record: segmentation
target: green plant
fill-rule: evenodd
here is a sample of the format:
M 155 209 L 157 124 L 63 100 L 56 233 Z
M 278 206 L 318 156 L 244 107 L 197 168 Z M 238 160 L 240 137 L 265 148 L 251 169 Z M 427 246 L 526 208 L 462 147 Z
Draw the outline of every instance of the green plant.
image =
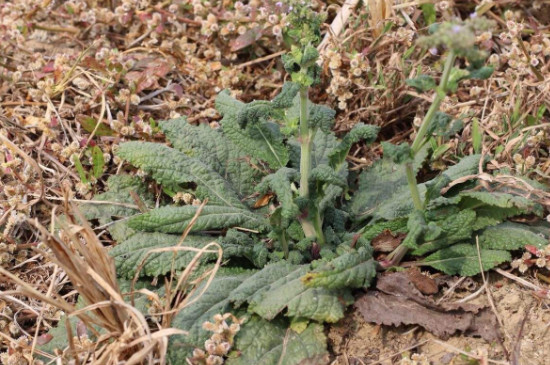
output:
M 379 163 L 360 177 L 359 194 L 355 195 L 350 207 L 356 216 L 369 216 L 373 218 L 363 230 L 364 237 L 369 241 L 387 229 L 397 233 L 408 232 L 401 245 L 389 255 L 383 265 L 387 267 L 398 264 L 407 252 L 417 255 L 431 254 L 418 264 L 429 265 L 450 274 L 473 275 L 511 259 L 509 252 L 531 244 L 540 248 L 547 239 L 530 230 L 530 226 L 505 222 L 508 218 L 523 214 L 543 215 L 543 207 L 531 199 L 521 196 L 522 192 L 516 188 L 503 188 L 495 184 L 477 184 L 473 181 L 476 174 L 486 161 L 479 155 L 468 156 L 436 178 L 423 184 L 418 184 L 416 177 L 418 169 L 426 158 L 431 141 L 435 138 L 448 138 L 462 129 L 462 123 L 439 111 L 440 104 L 447 94 L 456 91 L 458 82 L 463 79 L 486 79 L 492 74 L 492 67 L 483 66 L 485 53 L 475 47 L 475 32 L 487 29 L 491 24 L 483 18 L 474 17 L 465 21 L 435 25 L 430 36 L 421 39 L 419 43 L 427 47 L 447 46 L 447 53 L 439 85 L 428 75 L 421 75 L 406 82 L 421 92 L 435 90 L 435 97 L 410 147 L 406 142 L 397 146 L 389 143 L 382 143 L 387 160 Z M 464 57 L 469 65 L 466 69 L 454 66 L 458 57 Z M 388 180 L 392 180 L 396 193 L 384 191 Z M 453 187 L 442 193 L 442 189 L 454 180 Z M 475 141 L 475 148 L 480 149 L 481 141 Z M 479 237 L 479 246 L 475 246 L 476 237 Z
M 345 159 L 353 143 L 361 141 L 369 143 L 375 140 L 379 128 L 359 123 L 340 140 L 331 130 L 335 113 L 331 108 L 308 101 L 308 89 L 318 83 L 320 69 L 316 63 L 318 55 L 315 45 L 319 42 L 321 18 L 304 4 L 296 3 L 287 18 L 294 25 L 284 36 L 291 50 L 282 61 L 291 78 L 272 101 L 255 101 L 245 104 L 231 97 L 227 90 L 217 96 L 216 106 L 222 117 L 219 130 L 204 125 L 192 126 L 184 118 L 161 122 L 159 126 L 173 147 L 156 143 L 128 142 L 120 145 L 115 154 L 154 178 L 167 196 L 190 202 L 197 200 L 208 203 L 204 206 L 172 204 L 168 199 L 155 200 L 146 184 L 137 178 L 122 175 L 109 178 L 109 191 L 95 198 L 107 203 L 85 206 L 86 216 L 107 227 L 118 244 L 111 250 L 119 275 L 126 278 L 160 276 L 184 269 L 195 256 L 193 249 L 199 249 L 215 239 L 223 249 L 224 266 L 210 283 L 185 292 L 193 303 L 173 317 L 172 326 L 188 331 L 188 336 L 173 336 L 168 353 L 173 364 L 184 364 L 196 348 L 203 348 L 210 335 L 202 326 L 217 314 L 232 312 L 244 321 L 235 337 L 234 352 L 224 355 L 228 364 L 271 364 L 276 359 L 285 364 L 296 364 L 305 359 L 324 359 L 327 354 L 324 334 L 320 323 L 337 321 L 343 317 L 345 308 L 352 302 L 351 289 L 368 287 L 376 271 L 371 248 L 360 236 L 346 230 L 349 216 L 341 204 L 348 193 L 348 165 Z M 201 258 L 201 270 L 208 271 L 216 257 L 215 253 L 205 253 Z M 180 236 L 187 228 L 189 233 L 181 245 L 188 247 L 187 251 L 161 250 L 180 244 Z
M 159 123 L 172 147 L 156 143 L 128 142 L 120 145 L 115 154 L 144 172 L 160 185 L 164 194 L 155 198 L 148 180 L 122 175 L 110 177 L 108 191 L 95 198 L 104 204 L 85 205 L 87 219 L 97 219 L 118 243 L 111 251 L 120 277 L 141 282 L 152 277 L 170 277 L 197 260 L 195 253 L 215 240 L 223 250 L 224 265 L 213 279 L 182 288 L 181 293 L 188 305 L 174 315 L 169 325 L 187 331 L 187 335 L 172 336 L 169 346 L 169 357 L 173 364 L 183 364 L 194 355 L 202 361 L 207 354 L 196 349 L 206 348 L 211 335 L 204 324 L 222 313 L 232 313 L 241 323 L 228 349 L 213 351 L 228 364 L 297 364 L 307 359 L 314 363 L 325 363 L 327 354 L 322 322 L 337 322 L 353 299 L 352 289 L 368 287 L 376 272 L 370 241 L 385 230 L 408 233 L 402 247 L 417 255 L 431 254 L 423 262 L 446 272 L 472 275 L 479 272 L 477 247 L 470 243 L 474 234 L 479 235 L 479 251 L 484 268 L 511 259 L 508 250 L 519 248 L 528 240 L 531 245 L 540 246 L 542 238 L 521 225 L 503 222 L 508 218 L 533 211 L 542 215 L 542 207 L 511 188 L 505 191 L 481 190 L 472 181 L 482 161 L 479 155 L 468 156 L 432 180 L 418 185 L 415 176 L 429 152 L 429 141 L 435 133 L 444 138 L 454 131 L 450 118 L 432 107 L 412 146 L 384 144 L 386 157 L 361 174 L 355 190 L 345 158 L 354 142 L 374 142 L 378 127 L 358 124 L 340 140 L 331 131 L 335 112 L 327 107 L 308 101 L 308 90 L 318 82 L 317 49 L 320 20 L 307 6 L 296 4 L 288 18 L 293 25 L 284 37 L 291 49 L 283 58 L 284 67 L 292 77 L 272 101 L 239 102 L 226 90 L 217 95 L 216 106 L 222 117 L 218 130 L 205 125 L 192 126 L 183 118 Z M 451 86 L 467 74 L 452 68 L 455 58 L 452 54 L 436 97 L 437 105 Z M 216 253 L 209 251 L 200 256 L 200 268 L 188 276 L 200 278 L 211 271 L 217 258 Z M 458 179 L 464 181 L 441 193 L 442 189 Z M 416 86 L 436 84 L 423 77 Z M 184 201 L 185 205 L 174 204 L 167 197 Z M 181 251 L 170 250 L 175 246 L 186 246 Z M 150 292 L 165 290 L 147 286 Z M 467 72 L 469 76 L 478 72 L 477 68 Z M 208 203 L 200 207 L 195 202 Z

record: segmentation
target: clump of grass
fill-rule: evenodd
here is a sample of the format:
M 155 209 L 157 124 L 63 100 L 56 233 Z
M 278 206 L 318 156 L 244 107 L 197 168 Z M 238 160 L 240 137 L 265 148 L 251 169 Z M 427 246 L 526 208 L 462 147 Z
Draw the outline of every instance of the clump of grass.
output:
M 164 362 L 169 336 L 179 334 L 185 334 L 185 331 L 169 327 L 173 315 L 190 303 L 187 295 L 183 295 L 181 289 L 185 288 L 188 293 L 193 293 L 193 286 L 204 280 L 212 279 L 216 272 L 221 258 L 221 249 L 211 251 L 212 247 L 220 247 L 214 242 L 197 251 L 196 257 L 179 277 L 174 272 L 166 284 L 166 295 L 162 299 L 155 294 L 150 297 L 151 307 L 160 309 L 147 319 L 133 304 L 135 294 L 152 294 L 146 290 L 132 290 L 128 293 L 124 293 L 119 286 L 113 261 L 98 237 L 88 223 L 75 207 L 66 205 L 66 220 L 56 222 L 61 227 L 57 234 L 50 232 L 35 220 L 28 221 L 40 234 L 48 250 L 39 252 L 56 264 L 68 277 L 78 297 L 77 305 L 58 294 L 54 294 L 51 289 L 46 292 L 22 280 L 12 273 L 0 267 L 0 274 L 16 285 L 18 295 L 33 298 L 47 305 L 57 308 L 66 314 L 64 321 L 60 321 L 58 326 L 66 327 L 67 348 L 55 350 L 54 355 L 41 350 L 36 347 L 53 339 L 51 334 L 40 332 L 42 314 L 39 315 L 33 339 L 30 335 L 22 340 L 6 338 L 11 343 L 10 352 L 3 355 L 7 362 L 22 358 L 31 361 L 36 354 L 47 359 L 65 362 L 71 361 L 76 364 L 97 363 L 117 364 L 121 362 L 133 364 Z M 190 276 L 203 253 L 219 253 L 218 264 L 194 281 L 190 280 Z M 77 318 L 76 333 L 72 318 Z M 171 250 L 187 249 L 182 245 Z M 57 331 L 55 336 L 59 336 L 61 332 Z

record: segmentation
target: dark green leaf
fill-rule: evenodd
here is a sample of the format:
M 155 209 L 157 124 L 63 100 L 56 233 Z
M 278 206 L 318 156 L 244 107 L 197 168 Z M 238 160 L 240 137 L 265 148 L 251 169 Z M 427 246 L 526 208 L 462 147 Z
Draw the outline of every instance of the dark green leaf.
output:
M 436 84 L 435 80 L 431 77 L 427 75 L 419 75 L 418 77 L 411 79 L 407 79 L 405 80 L 406 84 L 410 86 L 415 88 L 418 92 L 424 92 L 429 91 L 435 89 L 436 85 Z

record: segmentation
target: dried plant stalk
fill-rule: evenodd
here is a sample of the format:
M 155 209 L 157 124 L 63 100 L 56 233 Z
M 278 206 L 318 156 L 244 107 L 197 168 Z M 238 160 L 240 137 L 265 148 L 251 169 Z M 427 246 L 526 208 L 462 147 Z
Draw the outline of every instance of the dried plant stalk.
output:
M 393 4 L 393 0 L 368 0 L 369 16 L 369 25 L 372 30 L 373 34 L 375 38 L 381 35 L 384 25 L 385 20 L 389 18 L 391 14 Z

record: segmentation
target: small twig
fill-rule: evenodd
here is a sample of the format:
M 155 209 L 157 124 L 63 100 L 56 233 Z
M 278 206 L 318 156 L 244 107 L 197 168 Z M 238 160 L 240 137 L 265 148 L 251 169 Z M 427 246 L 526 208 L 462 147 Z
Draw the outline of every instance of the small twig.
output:
M 495 268 L 494 271 L 495 271 L 503 276 L 531 289 L 538 292 L 543 293 L 548 293 L 548 290 L 534 284 L 524 279 L 510 273 L 498 268 Z
M 326 47 L 331 37 L 337 37 L 342 31 L 344 27 L 347 22 L 349 17 L 359 2 L 359 0 L 348 0 L 343 4 L 338 13 L 331 24 L 329 30 L 325 35 L 322 41 L 317 48 L 320 52 Z M 322 63 L 322 57 L 320 57 L 317 63 Z
M 521 323 L 513 350 L 511 362 L 511 365 L 520 365 L 521 349 L 521 341 L 523 334 L 524 328 L 530 312 L 533 306 L 529 306 L 526 310 L 525 315 Z
M 481 273 L 482 279 L 484 284 L 483 286 L 486 290 L 488 300 L 493 311 L 497 319 L 500 326 L 503 327 L 503 323 L 496 309 L 496 307 L 490 291 L 487 284 L 487 279 L 485 275 L 484 269 L 482 264 L 480 248 L 479 243 L 479 238 L 476 234 L 476 247 L 478 255 L 478 261 Z
M 451 287 L 449 287 L 442 297 L 437 300 L 436 304 L 440 304 L 444 298 L 445 298 L 451 294 L 456 288 L 459 285 L 467 278 L 465 277 L 461 277 L 461 278 L 454 283 L 453 283 Z
M 240 64 L 235 67 L 236 69 L 240 69 L 259 63 L 275 58 L 287 52 L 284 50 L 253 60 Z

